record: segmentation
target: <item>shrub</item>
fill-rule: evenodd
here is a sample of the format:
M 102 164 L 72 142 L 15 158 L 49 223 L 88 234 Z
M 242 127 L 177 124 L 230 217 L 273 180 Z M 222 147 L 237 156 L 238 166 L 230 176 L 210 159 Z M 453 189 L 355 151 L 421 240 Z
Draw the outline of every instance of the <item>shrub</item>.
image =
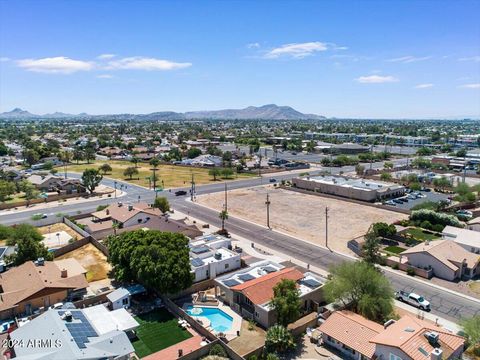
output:
M 415 270 L 412 268 L 408 268 L 406 272 L 407 274 L 407 275 L 411 276 L 415 276 Z
M 214 356 L 227 357 L 227 354 L 223 347 L 219 344 L 214 344 L 216 345 L 213 345 L 209 352 L 209 355 Z
M 444 226 L 440 224 L 436 224 L 432 226 L 432 230 L 436 232 L 442 232 L 444 228 Z
M 392 267 L 392 269 L 397 270 L 399 269 L 399 266 L 396 262 Z
M 436 212 L 432 210 L 424 209 L 416 210 L 411 213 L 410 218 L 411 221 L 418 222 L 428 221 L 432 224 L 440 224 L 445 226 L 448 225 L 458 227 L 462 227 L 462 225 L 458 219 L 455 216 Z
M 420 227 L 424 228 L 425 229 L 431 230 L 432 228 L 432 224 L 427 220 L 425 220 L 421 222 Z
M 101 211 L 107 208 L 109 205 L 99 205 L 96 209 L 96 211 Z

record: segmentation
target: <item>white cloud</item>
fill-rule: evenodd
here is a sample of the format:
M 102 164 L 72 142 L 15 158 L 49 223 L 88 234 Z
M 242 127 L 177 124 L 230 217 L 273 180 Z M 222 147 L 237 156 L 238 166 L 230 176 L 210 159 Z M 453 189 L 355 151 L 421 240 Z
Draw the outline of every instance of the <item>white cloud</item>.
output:
M 313 54 L 320 51 L 326 51 L 328 47 L 326 43 L 318 42 L 308 42 L 304 43 L 295 43 L 285 44 L 279 47 L 275 48 L 264 54 L 263 58 L 273 59 L 285 56 L 294 57 L 292 58 L 300 59 Z
M 255 43 L 250 43 L 246 45 L 247 48 L 252 49 L 259 48 L 262 46 L 257 42 L 253 42 Z
M 102 54 L 97 57 L 97 58 L 102 60 L 106 60 L 114 58 L 117 55 L 113 54 Z
M 410 56 L 405 56 L 403 57 L 395 58 L 387 60 L 387 61 L 391 62 L 395 62 L 408 63 L 417 62 L 427 60 L 431 58 L 431 56 L 420 57 Z
M 93 69 L 94 65 L 93 63 L 84 61 L 71 59 L 67 57 L 59 56 L 61 57 L 57 57 L 34 59 L 28 59 L 18 60 L 17 63 L 18 66 L 27 70 L 28 71 L 44 73 L 52 73 L 69 74 L 80 71 L 88 71 Z
M 434 84 L 430 83 L 426 83 L 424 84 L 419 84 L 414 87 L 417 89 L 423 89 L 430 88 L 434 86 Z
M 0 57 L 0 62 L 6 62 L 10 61 L 10 58 L 6 57 Z
M 362 76 L 354 80 L 358 81 L 356 82 L 365 83 L 387 83 L 396 82 L 399 80 L 398 79 L 392 76 L 391 76 L 390 76 L 370 75 L 372 76 Z
M 458 87 L 462 88 L 475 89 L 480 89 L 480 83 L 472 83 L 470 84 L 465 84 Z
M 101 75 L 97 75 L 96 77 L 102 79 L 110 79 L 114 77 L 113 75 L 107 74 L 99 74 Z
M 106 69 L 113 70 L 121 69 L 132 70 L 145 70 L 149 71 L 158 70 L 164 71 L 180 69 L 185 68 L 192 66 L 192 64 L 187 62 L 183 63 L 174 62 L 167 60 L 152 58 L 142 57 L 136 56 L 138 57 L 130 57 L 108 62 Z
M 471 56 L 473 57 L 468 57 L 460 58 L 457 60 L 462 61 L 467 61 L 480 62 L 480 56 Z

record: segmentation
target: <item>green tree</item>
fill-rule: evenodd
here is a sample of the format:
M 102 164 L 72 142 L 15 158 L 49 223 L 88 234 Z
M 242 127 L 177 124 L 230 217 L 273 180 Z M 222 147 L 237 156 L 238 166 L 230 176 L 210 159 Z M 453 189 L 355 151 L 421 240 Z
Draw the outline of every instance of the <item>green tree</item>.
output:
M 129 177 L 130 181 L 134 175 L 138 174 L 138 169 L 134 167 L 128 167 L 124 170 L 123 174 L 124 176 Z
M 441 176 L 443 177 L 433 179 L 433 184 L 434 186 L 442 191 L 443 191 L 446 189 L 451 188 L 452 185 L 450 181 L 444 176 Z
M 109 256 L 114 270 L 115 278 L 119 281 L 137 281 L 163 294 L 173 294 L 190 287 L 194 278 L 190 272 L 191 267 L 189 257 L 189 239 L 182 234 L 150 230 L 146 231 L 140 230 L 125 232 L 119 235 L 108 237 Z
M 223 168 L 221 171 L 222 176 L 224 179 L 228 179 L 232 177 L 234 173 L 232 169 L 230 168 Z
M 0 180 L 0 200 L 1 202 L 5 202 L 11 195 L 15 194 L 16 191 L 16 187 L 14 182 L 4 180 Z
M 112 171 L 112 167 L 107 163 L 102 164 L 99 168 L 99 171 L 103 172 L 103 175 L 105 175 L 110 172 Z
M 365 167 L 363 165 L 357 164 L 355 167 L 355 171 L 358 176 L 360 176 L 364 175 L 365 171 Z
M 5 240 L 9 239 L 12 235 L 14 230 L 12 227 L 0 224 L 0 240 Z
M 139 168 L 138 167 L 139 158 L 138 157 L 134 155 L 130 160 L 130 162 L 134 164 L 135 169 Z
M 195 147 L 191 147 L 187 152 L 187 157 L 190 159 L 196 158 L 202 154 L 202 151 L 199 149 Z
M 20 265 L 28 261 L 32 261 L 42 257 L 46 260 L 51 260 L 53 256 L 44 245 L 41 241 L 43 240 L 43 237 L 35 227 L 27 224 L 21 224 L 14 229 L 12 235 L 6 242 L 10 245 L 16 245 L 16 252 L 8 257 L 8 261 L 13 263 L 16 266 Z
M 282 353 L 292 349 L 296 346 L 292 335 L 287 328 L 281 325 L 274 325 L 268 329 L 265 340 L 265 347 L 268 352 L 275 352 Z
M 103 177 L 97 169 L 85 169 L 82 175 L 81 179 L 82 183 L 85 187 L 90 193 L 93 193 L 95 189 L 100 183 L 102 181 Z
M 166 197 L 157 197 L 154 202 L 153 207 L 158 209 L 164 213 L 170 211 L 170 206 L 168 201 Z
M 214 181 L 217 181 L 217 177 L 221 175 L 221 173 L 220 169 L 219 169 L 215 167 L 209 170 L 209 175 L 212 176 Z
M 471 318 L 463 320 L 461 323 L 464 333 L 468 343 L 468 350 L 472 352 L 476 356 L 480 356 L 480 315 L 476 315 Z
M 390 237 L 396 234 L 396 229 L 394 225 L 392 224 L 388 224 L 383 222 L 373 223 L 372 228 L 373 232 L 376 237 Z
M 392 179 L 392 174 L 388 172 L 382 172 L 380 176 L 380 179 L 383 181 L 391 181 Z
M 384 163 L 384 168 L 387 169 L 393 169 L 394 165 L 392 162 L 387 161 L 387 162 Z
M 330 279 L 324 287 L 324 293 L 328 301 L 340 301 L 346 306 L 350 306 L 354 311 L 371 320 L 376 321 L 384 321 L 389 318 L 393 311 L 393 291 L 387 278 L 382 275 L 376 268 L 365 262 L 354 261 L 349 263 L 345 262 L 331 269 L 331 275 Z
M 149 163 L 152 167 L 156 169 L 159 165 L 160 164 L 160 160 L 159 159 L 154 157 L 154 158 L 151 159 Z
M 23 240 L 29 239 L 33 239 L 34 241 L 39 242 L 43 240 L 43 237 L 37 229 L 37 228 L 29 224 L 21 224 L 10 229 L 12 229 L 11 233 L 7 240 L 7 244 L 10 246 L 14 246 L 19 242 Z
M 380 242 L 378 238 L 373 230 L 369 230 L 364 237 L 365 242 L 362 248 L 362 257 L 365 262 L 371 264 L 377 264 L 380 259 L 379 249 L 380 251 Z
M 35 164 L 39 161 L 40 157 L 40 156 L 36 150 L 32 149 L 25 149 L 23 152 L 23 157 L 28 166 L 31 166 Z
M 297 320 L 300 315 L 301 303 L 298 290 L 295 281 L 287 279 L 282 279 L 273 289 L 274 295 L 271 301 L 272 308 L 276 311 L 278 323 L 286 327 L 290 323 Z
M 209 352 L 209 355 L 212 356 L 219 356 L 225 358 L 229 357 L 223 347 L 219 344 L 216 344 L 212 346 Z
M 24 192 L 27 202 L 38 197 L 39 193 L 39 192 L 33 184 L 27 180 L 22 180 L 19 185 L 19 189 Z

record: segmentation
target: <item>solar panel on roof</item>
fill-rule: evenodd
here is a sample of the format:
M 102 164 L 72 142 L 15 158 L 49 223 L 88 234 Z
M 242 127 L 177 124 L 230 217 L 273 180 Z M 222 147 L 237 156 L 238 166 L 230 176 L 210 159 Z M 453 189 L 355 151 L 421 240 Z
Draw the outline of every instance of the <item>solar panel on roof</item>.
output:
M 226 280 L 223 282 L 226 286 L 231 287 L 241 284 L 238 281 L 231 279 L 228 280 Z
M 314 279 L 306 279 L 302 281 L 302 283 L 311 288 L 315 288 L 321 285 L 322 284 L 318 281 Z
M 202 259 L 196 258 L 194 258 L 190 261 L 191 263 L 194 267 L 198 267 L 204 265 L 204 263 Z
M 255 279 L 255 277 L 247 273 L 248 274 L 242 274 L 238 276 L 239 279 L 245 282 L 245 281 L 249 281 L 250 280 Z
M 263 270 L 267 272 L 268 273 L 276 272 L 277 270 L 277 269 L 270 266 L 265 266 L 267 267 L 263 267 Z
M 198 246 L 200 247 L 195 247 L 191 249 L 191 252 L 195 254 L 199 254 L 204 253 L 209 251 L 209 248 L 205 246 Z
M 89 342 L 89 337 L 94 337 L 98 336 L 96 332 L 86 318 L 84 314 L 80 311 L 70 311 L 75 322 L 68 322 L 65 324 L 73 339 L 79 348 L 86 348 L 86 343 Z M 57 313 L 61 316 L 66 312 L 64 311 L 60 311 Z

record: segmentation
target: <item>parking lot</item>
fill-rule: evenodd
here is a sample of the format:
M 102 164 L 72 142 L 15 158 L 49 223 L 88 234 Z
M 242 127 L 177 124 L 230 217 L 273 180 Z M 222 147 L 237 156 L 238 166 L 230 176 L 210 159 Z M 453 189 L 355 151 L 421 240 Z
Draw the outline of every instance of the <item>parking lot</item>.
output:
M 404 202 L 400 204 L 390 205 L 391 204 L 386 204 L 384 205 L 391 206 L 397 208 L 409 210 L 415 206 L 426 202 L 439 202 L 443 200 L 447 200 L 449 195 L 435 192 L 431 191 L 430 192 L 420 191 L 419 193 L 425 197 L 421 197 L 414 200 L 408 198 L 408 202 Z

